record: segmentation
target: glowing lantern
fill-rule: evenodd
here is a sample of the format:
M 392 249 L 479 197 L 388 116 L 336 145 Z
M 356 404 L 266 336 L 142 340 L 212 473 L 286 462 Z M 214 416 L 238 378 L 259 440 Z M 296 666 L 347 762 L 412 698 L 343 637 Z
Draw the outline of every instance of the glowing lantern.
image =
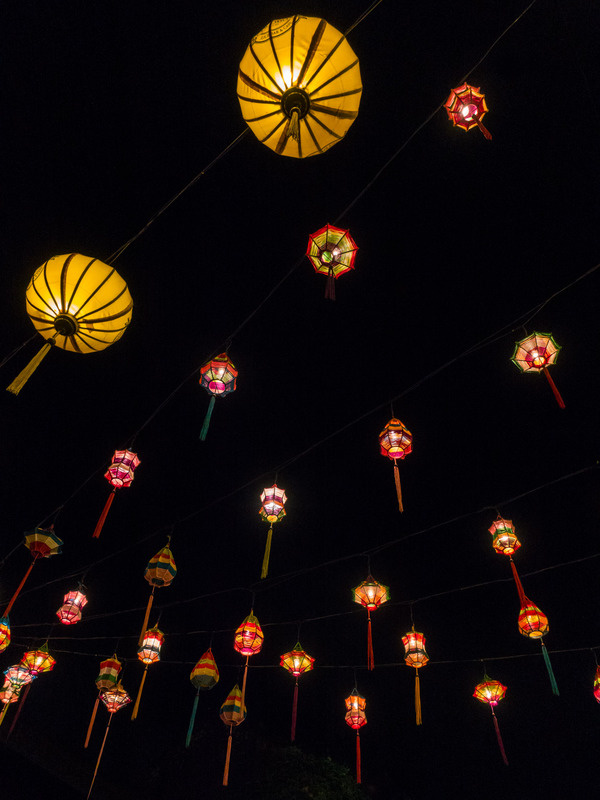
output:
M 88 800 L 91 794 L 102 756 L 112 719 L 115 713 L 131 702 L 131 698 L 119 682 L 117 685 L 107 689 L 103 692 L 101 697 L 103 702 L 109 713 L 109 718 L 102 743 L 89 790 L 87 796 Z
M 425 649 L 425 644 L 426 640 L 423 634 L 415 631 L 414 626 L 412 630 L 403 636 L 402 639 L 405 651 L 405 663 L 409 666 L 415 668 L 415 703 L 416 725 L 422 725 L 422 715 L 420 693 L 420 687 L 419 668 L 423 667 L 428 663 L 429 658 Z
M 141 697 L 149 665 L 159 661 L 161 649 L 164 639 L 164 633 L 159 630 L 157 626 L 155 626 L 144 633 L 142 644 L 137 651 L 138 658 L 145 666 L 131 718 L 133 720 L 137 719 Z
M 565 404 L 547 368 L 555 363 L 560 347 L 556 342 L 551 334 L 535 332 L 517 343 L 511 361 L 524 373 L 538 373 L 543 372 L 558 404 L 561 409 L 565 409 Z
M 379 584 L 370 574 L 365 582 L 364 581 L 352 590 L 354 602 L 362 605 L 367 609 L 368 619 L 368 638 L 367 665 L 369 670 L 374 670 L 374 657 L 372 640 L 371 619 L 371 611 L 376 609 L 381 605 L 389 600 L 389 587 Z
M 552 668 L 548 652 L 542 638 L 549 630 L 548 618 L 531 600 L 524 595 L 521 608 L 518 619 L 518 627 L 521 634 L 529 638 L 540 640 L 543 655 L 552 688 L 553 694 L 559 695 L 559 691 Z
M 147 565 L 144 573 L 144 577 L 152 587 L 152 590 L 147 605 L 143 624 L 137 646 L 141 647 L 142 643 L 147 627 L 150 613 L 153 602 L 154 592 L 157 587 L 166 587 L 170 585 L 176 575 L 177 570 L 171 550 L 169 546 L 171 537 L 169 535 L 167 545 L 164 547 L 151 558 Z
M 126 450 L 116 450 L 112 458 L 111 463 L 104 475 L 113 488 L 108 497 L 93 534 L 93 538 L 99 537 L 109 510 L 112 504 L 117 489 L 125 488 L 129 488 L 134 478 L 134 472 L 141 462 L 137 456 L 137 454 L 126 449 Z
M 508 765 L 508 761 L 506 755 L 497 719 L 494 710 L 494 708 L 498 703 L 504 697 L 507 687 L 502 684 L 498 681 L 492 680 L 485 673 L 484 681 L 476 686 L 473 695 L 477 699 L 481 702 L 489 704 L 493 719 L 494 726 L 500 751 L 505 764 Z
M 263 560 L 261 572 L 261 579 L 267 578 L 272 540 L 272 532 L 273 524 L 281 520 L 286 516 L 286 512 L 284 508 L 287 498 L 284 490 L 279 488 L 275 483 L 272 487 L 264 489 L 260 497 L 261 501 L 261 507 L 259 512 L 263 520 L 270 523 Z
M 593 692 L 594 696 L 598 703 L 600 703 L 600 666 L 597 666 L 593 686 Z
M 201 657 L 193 669 L 190 675 L 190 681 L 196 690 L 196 695 L 194 702 L 186 739 L 186 747 L 189 747 L 191 740 L 199 698 L 199 694 L 201 690 L 205 691 L 213 688 L 219 680 L 219 671 L 210 647 Z
M 61 623 L 65 625 L 70 625 L 75 624 L 81 620 L 82 612 L 83 607 L 87 604 L 87 596 L 80 590 L 84 588 L 81 584 L 78 589 L 68 592 L 64 597 L 64 604 L 58 609 L 56 613 Z
M 366 701 L 364 697 L 354 688 L 349 696 L 345 700 L 346 709 L 345 722 L 352 728 L 356 730 L 356 781 L 358 785 L 362 782 L 361 775 L 361 763 L 360 740 L 359 729 L 367 723 L 365 711 Z
M 5 717 L 10 704 L 18 702 L 20 696 L 21 686 L 14 686 L 10 681 L 6 681 L 3 687 L 0 691 L 0 700 L 4 705 L 4 706 L 0 715 L 0 725 L 1 725 Z
M 521 546 L 515 532 L 515 528 L 511 520 L 507 520 L 498 515 L 498 517 L 492 524 L 488 530 L 493 537 L 492 545 L 497 553 L 505 555 L 509 557 L 511 568 L 517 589 L 521 606 L 526 604 L 525 594 L 515 565 L 512 556 Z
M 235 391 L 238 371 L 226 353 L 222 353 L 201 367 L 200 374 L 200 384 L 211 396 L 208 409 L 204 419 L 200 435 L 200 438 L 203 442 L 206 438 L 215 402 L 216 397 L 222 398 Z
M 224 702 L 220 709 L 220 718 L 229 727 L 229 731 L 226 758 L 222 785 L 227 787 L 228 783 L 232 741 L 232 728 L 242 723 L 246 719 L 247 712 L 239 686 L 236 684 Z
M 52 257 L 35 272 L 26 290 L 26 310 L 35 328 L 47 341 L 36 355 L 8 387 L 8 391 L 17 395 L 25 383 L 53 345 L 65 350 L 80 353 L 90 353 L 105 349 L 120 338 L 131 321 L 133 302 L 126 283 L 112 267 L 91 257 L 73 253 Z
M 291 728 L 291 741 L 295 742 L 295 736 L 297 716 L 298 690 L 298 677 L 305 672 L 312 671 L 315 659 L 307 654 L 301 647 L 298 641 L 293 650 L 281 655 L 280 660 L 280 665 L 295 677 L 295 684 L 293 700 Z
M 237 93 L 244 119 L 259 140 L 278 154 L 300 158 L 322 153 L 342 139 L 357 116 L 362 89 L 358 59 L 343 35 L 323 19 L 297 15 L 272 21 L 253 38 L 241 61 L 238 74 Z
M 8 625 L 8 616 L 13 605 L 31 572 L 37 560 L 41 558 L 47 558 L 61 553 L 61 548 L 63 543 L 54 532 L 52 524 L 49 529 L 37 528 L 30 532 L 24 534 L 24 543 L 31 553 L 32 561 L 24 576 L 5 609 L 2 615 L 2 619 L 6 619 Z
M 0 653 L 4 651 L 9 645 L 11 640 L 11 635 L 9 618 L 5 614 L 0 620 Z
M 399 419 L 391 418 L 379 435 L 380 453 L 394 462 L 394 477 L 400 513 L 403 511 L 402 495 L 398 465 L 397 463 L 398 459 L 403 460 L 406 456 L 412 452 L 412 435 Z
M 112 690 L 117 684 L 118 680 L 118 676 L 121 670 L 121 663 L 117 658 L 115 653 L 112 658 L 104 660 L 100 664 L 100 670 L 99 674 L 95 680 L 96 685 L 98 689 L 98 693 L 93 710 L 87 732 L 84 747 L 87 748 L 95 720 L 100 699 L 105 691 Z
M 38 649 L 26 652 L 21 659 L 21 665 L 27 668 L 33 677 L 38 677 L 39 674 L 53 670 L 56 662 L 54 658 L 48 653 L 48 649 L 47 642 Z
M 20 700 L 20 703 L 8 733 L 7 738 L 10 736 L 16 724 L 22 707 L 26 699 L 31 683 L 35 677 L 27 667 L 21 663 L 10 667 L 4 671 L 5 679 L 4 690 L 11 690 L 11 696 L 10 703 Z M 2 724 L 8 703 L 0 716 L 0 724 Z M 22 693 L 23 687 L 26 688 Z
M 309 240 L 306 254 L 311 262 L 316 272 L 328 276 L 325 291 L 325 298 L 335 301 L 335 279 L 353 269 L 356 256 L 357 246 L 347 230 L 335 227 L 328 224 L 309 236 Z
M 261 650 L 264 639 L 264 634 L 257 618 L 251 609 L 250 613 L 236 630 L 234 642 L 234 649 L 241 654 L 246 656 L 245 668 L 244 670 L 242 690 L 242 705 L 245 705 L 245 698 L 249 656 L 257 654 Z
M 465 83 L 452 90 L 444 106 L 453 125 L 467 131 L 476 126 L 480 129 L 486 139 L 491 140 L 492 136 L 482 122 L 482 118 L 489 110 L 485 101 L 485 95 L 480 92 L 478 88 Z

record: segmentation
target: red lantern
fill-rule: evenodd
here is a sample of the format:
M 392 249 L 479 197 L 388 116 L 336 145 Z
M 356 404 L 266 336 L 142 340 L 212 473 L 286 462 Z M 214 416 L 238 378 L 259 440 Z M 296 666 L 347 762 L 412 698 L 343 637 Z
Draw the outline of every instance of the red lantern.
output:
M 489 110 L 485 101 L 485 95 L 480 92 L 479 87 L 474 87 L 466 83 L 452 90 L 444 106 L 453 125 L 467 131 L 476 126 L 480 129 L 486 139 L 491 140 L 492 136 L 482 122 L 482 118 Z
M 492 524 L 488 530 L 493 537 L 492 545 L 497 553 L 505 555 L 509 557 L 511 568 L 517 589 L 521 606 L 525 605 L 525 597 L 523 588 L 515 564 L 511 556 L 522 546 L 515 533 L 515 528 L 511 520 L 507 520 L 498 515 L 498 517 Z
M 45 529 L 36 527 L 33 531 L 26 533 L 24 537 L 24 543 L 31 553 L 32 561 L 20 583 L 2 614 L 2 620 L 6 619 L 8 625 L 8 616 L 13 605 L 31 572 L 37 560 L 41 558 L 47 558 L 61 553 L 61 548 L 63 543 L 54 532 L 52 524 L 49 529 Z
M 259 511 L 262 519 L 270 523 L 262 566 L 261 575 L 261 579 L 267 578 L 268 570 L 272 539 L 272 532 L 273 524 L 281 520 L 286 516 L 286 512 L 284 508 L 287 498 L 284 490 L 279 488 L 275 483 L 272 487 L 268 487 L 264 489 L 260 497 L 261 501 L 261 507 Z
M 548 618 L 530 599 L 524 596 L 524 601 L 519 614 L 518 621 L 518 627 L 521 634 L 529 638 L 540 640 L 543 655 L 552 688 L 553 694 L 559 695 L 559 691 L 551 665 L 549 655 L 542 638 L 549 630 Z
M 10 736 L 16 724 L 22 707 L 25 701 L 32 682 L 36 676 L 24 664 L 20 663 L 10 667 L 4 671 L 5 679 L 3 691 L 9 691 L 8 700 L 0 717 L 0 723 L 1 725 L 7 710 L 9 704 L 20 700 L 16 713 L 6 738 Z
M 316 272 L 327 276 L 325 295 L 326 299 L 335 300 L 335 279 L 353 269 L 356 256 L 357 246 L 348 231 L 328 224 L 310 235 L 306 253 Z
M 56 661 L 48 652 L 47 642 L 38 649 L 29 651 L 24 654 L 20 662 L 22 666 L 27 668 L 33 677 L 38 677 L 39 674 L 53 670 Z
M 112 658 L 102 661 L 100 665 L 100 671 L 98 677 L 94 680 L 98 689 L 98 693 L 88 727 L 86 738 L 84 744 L 84 748 L 87 748 L 95 720 L 100 700 L 104 692 L 114 689 L 118 681 L 118 676 L 121 670 L 121 663 L 117 658 L 115 653 Z
M 164 638 L 164 633 L 155 626 L 144 633 L 142 644 L 137 651 L 138 658 L 145 666 L 140 685 L 132 714 L 132 721 L 136 719 L 138 714 L 142 693 L 149 665 L 156 663 L 160 660 L 160 654 Z
M 367 723 L 365 711 L 366 701 L 364 697 L 354 688 L 349 696 L 345 700 L 346 709 L 345 722 L 352 728 L 356 730 L 356 781 L 358 785 L 362 782 L 361 775 L 361 763 L 360 740 L 359 729 Z
M 117 450 L 113 455 L 111 463 L 104 476 L 113 488 L 106 502 L 93 534 L 93 538 L 98 538 L 100 534 L 109 510 L 111 506 L 117 489 L 125 488 L 129 488 L 134 478 L 134 472 L 141 462 L 135 453 L 126 449 L 121 451 Z
M 428 663 L 429 658 L 425 649 L 425 644 L 426 640 L 423 634 L 415 631 L 414 626 L 411 631 L 404 635 L 402 639 L 405 650 L 405 663 L 409 666 L 415 668 L 415 703 L 416 725 L 422 725 L 422 711 L 421 706 L 419 668 L 423 667 Z
M 295 685 L 293 699 L 291 729 L 291 741 L 295 742 L 295 736 L 297 716 L 298 688 L 298 677 L 305 672 L 312 671 L 315 659 L 307 654 L 301 647 L 298 641 L 293 650 L 283 654 L 280 657 L 280 665 L 295 677 Z
M 142 628 L 138 642 L 138 646 L 141 647 L 142 643 L 147 627 L 153 600 L 154 592 L 156 587 L 165 587 L 170 585 L 176 575 L 177 570 L 172 553 L 169 546 L 171 537 L 169 535 L 167 545 L 164 547 L 151 558 L 147 565 L 144 573 L 144 577 L 152 587 L 152 590 L 147 605 Z
M 412 435 L 399 419 L 391 418 L 379 435 L 379 442 L 381 455 L 386 456 L 394 462 L 394 477 L 400 513 L 403 511 L 402 495 L 401 488 L 399 471 L 397 463 L 398 459 L 403 460 L 406 456 L 412 452 Z
M 75 624 L 81 620 L 82 610 L 87 603 L 87 596 L 80 590 L 84 587 L 80 584 L 78 590 L 74 590 L 67 593 L 64 597 L 64 604 L 58 609 L 56 613 L 61 623 L 65 625 L 70 625 Z
M 565 409 L 565 404 L 553 380 L 548 371 L 548 367 L 554 364 L 561 348 L 556 342 L 551 334 L 535 332 L 534 333 L 517 342 L 515 346 L 515 350 L 511 359 L 523 373 L 538 373 L 543 372 L 558 404 L 561 409 Z
M 201 657 L 193 669 L 190 675 L 190 681 L 196 690 L 196 695 L 194 702 L 186 739 L 186 747 L 190 746 L 199 698 L 199 694 L 201 690 L 211 690 L 218 682 L 220 677 L 218 668 L 210 647 Z
M 489 704 L 493 719 L 494 726 L 500 751 L 505 764 L 508 765 L 508 762 L 494 709 L 497 704 L 504 697 L 507 687 L 502 684 L 498 681 L 492 680 L 485 673 L 484 681 L 476 686 L 473 696 L 481 702 Z
M 597 666 L 593 686 L 593 692 L 594 696 L 598 703 L 600 703 L 600 666 Z
M 368 638 L 367 665 L 369 670 L 374 670 L 374 657 L 372 640 L 371 619 L 371 610 L 375 610 L 381 605 L 389 600 L 389 587 L 379 584 L 370 574 L 365 582 L 364 581 L 352 590 L 354 602 L 362 605 L 367 609 L 368 619 Z
M 222 785 L 227 786 L 228 782 L 232 740 L 232 728 L 240 724 L 245 720 L 247 713 L 246 707 L 243 700 L 243 692 L 241 692 L 238 685 L 236 684 L 224 702 L 220 709 L 220 718 L 229 727 L 229 731 L 226 758 Z
M 256 654 L 261 650 L 264 639 L 264 635 L 258 620 L 251 609 L 250 613 L 236 630 L 234 642 L 234 649 L 241 654 L 246 656 L 246 660 L 243 678 L 242 693 L 242 706 L 245 706 L 245 696 L 249 656 Z
M 4 651 L 9 645 L 11 640 L 11 635 L 10 624 L 8 616 L 3 616 L 0 620 L 0 653 Z
M 89 800 L 94 784 L 105 745 L 112 718 L 116 712 L 131 702 L 131 698 L 119 682 L 116 686 L 105 690 L 102 694 L 102 700 L 109 713 L 109 717 L 103 740 L 86 800 Z
M 200 384 L 211 396 L 208 409 L 204 419 L 200 435 L 200 438 L 203 442 L 206 438 L 215 402 L 216 397 L 222 398 L 235 391 L 238 372 L 225 351 L 201 367 L 200 374 Z

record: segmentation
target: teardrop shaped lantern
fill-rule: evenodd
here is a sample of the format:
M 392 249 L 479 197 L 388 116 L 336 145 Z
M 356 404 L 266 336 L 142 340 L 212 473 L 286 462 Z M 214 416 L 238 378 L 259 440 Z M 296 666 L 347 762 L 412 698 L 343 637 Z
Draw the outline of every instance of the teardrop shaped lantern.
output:
M 313 669 L 315 659 L 307 654 L 302 648 L 299 641 L 292 650 L 280 656 L 280 665 L 295 677 L 295 683 L 292 710 L 291 733 L 291 742 L 295 742 L 295 737 L 297 716 L 298 694 L 298 676 Z
M 494 708 L 504 697 L 507 687 L 502 684 L 498 681 L 490 679 L 485 673 L 484 681 L 476 686 L 473 695 L 477 699 L 481 702 L 489 705 L 491 711 L 498 744 L 504 763 L 508 766 L 508 761 L 506 755 L 498 723 L 494 710 Z
M 352 590 L 354 602 L 362 605 L 367 609 L 368 619 L 368 636 L 367 659 L 367 666 L 369 670 L 374 670 L 374 656 L 372 640 L 371 619 L 371 612 L 390 599 L 389 588 L 379 583 L 373 579 L 371 574 L 368 578 Z
M 479 88 L 465 83 L 452 90 L 444 106 L 453 125 L 468 131 L 477 125 L 487 140 L 491 140 L 492 136 L 482 122 L 482 118 L 489 111 L 485 99 L 485 95 L 481 93 Z
M 528 598 L 524 596 L 524 601 L 519 613 L 518 624 L 519 631 L 522 635 L 532 639 L 539 639 L 542 648 L 542 652 L 552 689 L 553 694 L 559 696 L 559 691 L 552 668 L 548 652 L 542 637 L 548 633 L 549 629 L 548 617 Z
M 367 720 L 365 712 L 366 702 L 365 698 L 361 695 L 355 687 L 350 694 L 345 700 L 346 711 L 345 720 L 350 727 L 356 730 L 356 780 L 357 784 L 362 784 L 361 765 L 360 735 L 359 734 L 360 728 L 367 724 Z
M 206 438 L 216 398 L 222 398 L 235 391 L 238 372 L 226 352 L 220 354 L 200 368 L 200 384 L 211 397 L 201 430 L 200 438 L 203 442 Z
M 551 334 L 547 333 L 534 332 L 534 333 L 517 342 L 515 346 L 515 350 L 511 359 L 516 366 L 524 373 L 535 374 L 542 372 L 545 376 L 560 408 L 564 410 L 565 404 L 551 376 L 548 371 L 548 367 L 553 365 L 561 348 L 556 342 Z
M 98 695 L 95 702 L 89 724 L 84 744 L 84 749 L 88 746 L 95 720 L 100 700 L 105 692 L 114 689 L 117 685 L 118 681 L 118 677 L 122 667 L 121 663 L 117 658 L 115 653 L 112 658 L 107 659 L 101 662 L 99 674 L 95 680 L 95 683 L 98 690 Z
M 61 623 L 65 625 L 70 625 L 75 624 L 82 619 L 82 610 L 88 601 L 85 593 L 81 590 L 85 588 L 80 584 L 77 590 L 72 590 L 65 595 L 63 605 L 57 610 L 56 614 Z
M 394 462 L 394 477 L 400 513 L 403 512 L 403 505 L 399 471 L 397 461 L 403 459 L 412 452 L 412 435 L 399 419 L 393 417 L 386 425 L 379 435 L 380 453 Z
M 358 248 L 348 231 L 328 224 L 311 235 L 310 234 L 306 253 L 316 272 L 327 276 L 327 281 L 325 289 L 325 299 L 335 300 L 335 280 L 344 274 L 353 269 Z
M 186 747 L 190 746 L 199 699 L 199 693 L 214 688 L 219 680 L 219 671 L 211 649 L 210 647 L 201 657 L 193 669 L 190 675 L 190 680 L 196 691 L 193 707 L 186 738 Z
M 145 681 L 149 665 L 156 663 L 160 660 L 160 655 L 165 636 L 163 632 L 159 630 L 157 626 L 146 631 L 143 637 L 142 645 L 138 649 L 137 654 L 138 658 L 145 666 L 138 692 L 131 717 L 132 721 L 137 718 L 140 703 Z
M 144 573 L 144 577 L 152 587 L 152 590 L 149 597 L 140 636 L 138 642 L 138 646 L 141 647 L 147 627 L 154 596 L 154 592 L 156 588 L 166 587 L 170 585 L 176 575 L 177 571 L 170 545 L 170 535 L 166 545 L 151 558 L 147 565 Z
M 236 684 L 227 697 L 220 709 L 220 718 L 229 728 L 228 740 L 222 785 L 227 787 L 228 783 L 230 762 L 232 741 L 232 728 L 238 726 L 245 720 L 247 713 L 246 707 L 239 686 Z
M 112 491 L 109 495 L 93 533 L 93 538 L 99 537 L 116 493 L 116 489 L 129 488 L 134 478 L 134 472 L 141 462 L 136 453 L 126 449 L 121 451 L 116 450 L 112 457 L 111 463 L 103 477 L 113 486 Z
M 236 630 L 234 641 L 234 649 L 241 654 L 246 656 L 242 688 L 242 705 L 245 706 L 245 699 L 249 657 L 256 654 L 261 650 L 264 639 L 264 635 L 262 629 L 258 620 L 251 609 L 250 614 L 246 617 L 240 626 Z
M 268 487 L 264 489 L 260 497 L 261 505 L 259 512 L 262 519 L 270 523 L 263 559 L 261 573 L 261 579 L 267 578 L 272 541 L 272 534 L 273 524 L 281 520 L 286 516 L 286 512 L 284 508 L 287 498 L 284 490 L 279 488 L 275 483 L 272 487 Z
M 238 71 L 237 94 L 244 119 L 257 138 L 268 147 L 281 155 L 302 158 L 322 153 L 342 139 L 358 114 L 362 88 L 359 61 L 343 34 L 322 19 L 297 15 L 274 20 L 253 38 L 242 59 Z
M 415 707 L 416 725 L 422 725 L 422 714 L 420 692 L 420 685 L 419 668 L 423 667 L 428 663 L 429 658 L 425 649 L 425 644 L 426 640 L 423 634 L 414 630 L 414 625 L 411 631 L 404 635 L 402 639 L 405 651 L 405 665 L 415 668 Z
M 27 380 L 53 345 L 72 352 L 89 353 L 103 350 L 120 339 L 131 320 L 133 303 L 126 283 L 114 268 L 94 258 L 74 253 L 52 257 L 35 272 L 26 290 L 26 310 L 35 328 L 47 340 L 40 351 L 10 385 L 7 390 L 17 395 Z

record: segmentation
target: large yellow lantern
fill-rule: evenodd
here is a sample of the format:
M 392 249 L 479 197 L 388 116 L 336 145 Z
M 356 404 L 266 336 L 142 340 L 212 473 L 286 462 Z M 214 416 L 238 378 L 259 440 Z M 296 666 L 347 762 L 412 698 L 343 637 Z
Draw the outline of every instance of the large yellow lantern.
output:
M 358 59 L 342 33 L 322 19 L 297 15 L 272 21 L 253 38 L 241 61 L 238 74 L 237 92 L 244 119 L 258 139 L 279 154 L 300 158 L 322 153 L 342 139 L 358 114 L 362 87 Z
M 133 302 L 126 283 L 114 268 L 92 257 L 73 253 L 52 257 L 35 272 L 26 290 L 26 310 L 35 328 L 48 341 L 7 389 L 17 395 L 23 385 L 53 345 L 76 353 L 90 353 L 105 349 L 120 338 L 131 321 Z

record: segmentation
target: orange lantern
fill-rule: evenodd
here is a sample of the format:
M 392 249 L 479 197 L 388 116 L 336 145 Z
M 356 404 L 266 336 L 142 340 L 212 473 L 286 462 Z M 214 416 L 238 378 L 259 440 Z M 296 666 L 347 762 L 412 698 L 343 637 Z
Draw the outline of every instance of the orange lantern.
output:
M 129 488 L 134 478 L 134 472 L 141 462 L 135 453 L 127 449 L 122 451 L 116 450 L 112 458 L 111 463 L 104 475 L 113 488 L 107 500 L 96 526 L 93 534 L 93 538 L 99 537 L 109 510 L 112 504 L 117 489 L 125 488 Z
M 264 635 L 258 620 L 251 609 L 250 613 L 236 630 L 234 642 L 234 649 L 241 654 L 246 656 L 241 697 L 242 704 L 245 708 L 245 696 L 249 656 L 257 654 L 261 650 L 264 639 Z
M 538 373 L 543 372 L 558 404 L 561 409 L 565 409 L 565 404 L 553 380 L 548 371 L 548 367 L 555 363 L 560 347 L 550 333 L 533 332 L 534 333 L 517 342 L 515 346 L 515 350 L 511 359 L 523 373 Z
M 80 584 L 77 590 L 70 591 L 64 597 L 64 604 L 57 610 L 56 614 L 62 624 L 67 625 L 75 624 L 81 620 L 82 610 L 88 601 L 86 595 L 81 591 L 84 587 Z
M 295 737 L 297 714 L 298 690 L 298 677 L 305 672 L 312 671 L 315 659 L 307 654 L 301 647 L 300 642 L 297 642 L 293 650 L 281 655 L 280 660 L 280 665 L 295 677 L 295 685 L 293 699 L 291 730 L 291 741 L 295 742 Z
M 367 721 L 365 712 L 366 702 L 365 698 L 359 693 L 355 686 L 350 695 L 345 700 L 346 709 L 345 722 L 352 728 L 356 730 L 356 781 L 358 785 L 362 782 L 361 775 L 361 763 L 360 740 L 359 732 L 361 727 L 365 725 Z
M 286 512 L 284 508 L 287 498 L 284 490 L 279 488 L 275 483 L 272 487 L 268 487 L 264 489 L 260 497 L 261 501 L 261 507 L 259 511 L 261 518 L 270 523 L 263 560 L 261 574 L 261 579 L 267 578 L 268 570 L 272 539 L 272 532 L 273 524 L 281 520 L 286 516 Z
M 28 651 L 24 654 L 20 662 L 22 666 L 27 668 L 33 677 L 37 677 L 42 673 L 52 671 L 56 662 L 54 658 L 49 653 L 47 643 L 44 643 L 39 649 Z
M 160 654 L 163 642 L 165 637 L 163 632 L 159 630 L 157 626 L 155 626 L 144 633 L 142 644 L 137 651 L 138 658 L 145 666 L 137 697 L 134 706 L 131 719 L 135 720 L 138 714 L 141 697 L 149 665 L 156 663 L 160 660 Z
M 515 533 L 515 528 L 511 520 L 507 520 L 498 515 L 498 517 L 488 529 L 493 538 L 492 545 L 497 553 L 505 555 L 509 557 L 511 568 L 517 589 L 521 606 L 525 606 L 525 597 L 523 588 L 515 564 L 511 556 L 522 546 Z
M 109 713 L 109 717 L 103 740 L 86 800 L 89 800 L 94 784 L 105 745 L 112 719 L 115 713 L 131 702 L 131 698 L 119 682 L 117 685 L 107 689 L 102 694 L 102 701 L 106 707 Z
M 190 675 L 190 680 L 196 691 L 193 707 L 186 738 L 186 747 L 190 746 L 198 704 L 200 690 L 204 691 L 212 689 L 218 682 L 220 678 L 219 671 L 211 647 L 202 654 L 202 655 L 194 667 Z
M 374 657 L 372 640 L 371 619 L 371 611 L 376 609 L 381 605 L 389 600 L 389 588 L 379 583 L 369 574 L 368 578 L 352 590 L 354 602 L 362 605 L 367 609 L 368 619 L 368 641 L 367 664 L 369 670 L 374 670 Z
M 402 493 L 401 488 L 399 471 L 397 463 L 398 459 L 403 460 L 406 456 L 412 452 L 412 435 L 399 419 L 391 418 L 379 435 L 379 442 L 381 455 L 386 456 L 394 462 L 394 477 L 400 513 L 403 511 Z
M 208 409 L 204 419 L 200 435 L 200 438 L 203 442 L 206 438 L 215 402 L 216 397 L 222 398 L 235 391 L 238 372 L 225 351 L 201 367 L 200 374 L 200 384 L 211 396 Z
M 504 697 L 507 687 L 498 681 L 492 680 L 484 673 L 484 681 L 476 686 L 473 695 L 477 699 L 481 702 L 489 704 L 493 719 L 494 726 L 500 751 L 505 764 L 508 765 L 508 761 L 506 755 L 497 719 L 494 710 L 494 708 L 498 703 Z
M 356 254 L 358 247 L 348 231 L 328 224 L 310 235 L 306 253 L 316 272 L 327 276 L 325 299 L 335 300 L 335 280 L 354 268 Z
M 229 731 L 226 758 L 222 785 L 227 786 L 228 782 L 232 740 L 232 729 L 240 724 L 245 720 L 247 712 L 239 686 L 236 684 L 224 702 L 220 709 L 220 718 L 229 727 Z
M 482 122 L 482 118 L 489 110 L 485 101 L 485 95 L 480 92 L 479 87 L 474 87 L 466 83 L 452 90 L 444 106 L 453 125 L 467 131 L 476 126 L 480 129 L 486 139 L 491 140 L 492 136 Z
M 544 659 L 552 688 L 553 694 L 559 695 L 559 691 L 552 668 L 549 656 L 542 637 L 549 631 L 549 625 L 547 616 L 527 597 L 523 596 L 523 604 L 520 611 L 518 619 L 518 627 L 521 634 L 532 639 L 539 639 L 541 644 Z
M 9 704 L 20 700 L 16 713 L 6 738 L 10 736 L 15 726 L 22 708 L 27 696 L 32 682 L 36 676 L 31 672 L 27 666 L 20 663 L 10 667 L 4 671 L 5 679 L 3 690 L 10 690 L 9 702 L 6 704 L 0 717 L 0 724 L 1 724 Z
M 409 666 L 415 668 L 415 703 L 416 725 L 422 725 L 422 715 L 420 693 L 420 687 L 419 668 L 423 667 L 428 663 L 429 658 L 425 649 L 425 643 L 426 639 L 422 633 L 416 632 L 413 626 L 411 631 L 406 634 L 401 638 L 405 649 L 405 663 Z

